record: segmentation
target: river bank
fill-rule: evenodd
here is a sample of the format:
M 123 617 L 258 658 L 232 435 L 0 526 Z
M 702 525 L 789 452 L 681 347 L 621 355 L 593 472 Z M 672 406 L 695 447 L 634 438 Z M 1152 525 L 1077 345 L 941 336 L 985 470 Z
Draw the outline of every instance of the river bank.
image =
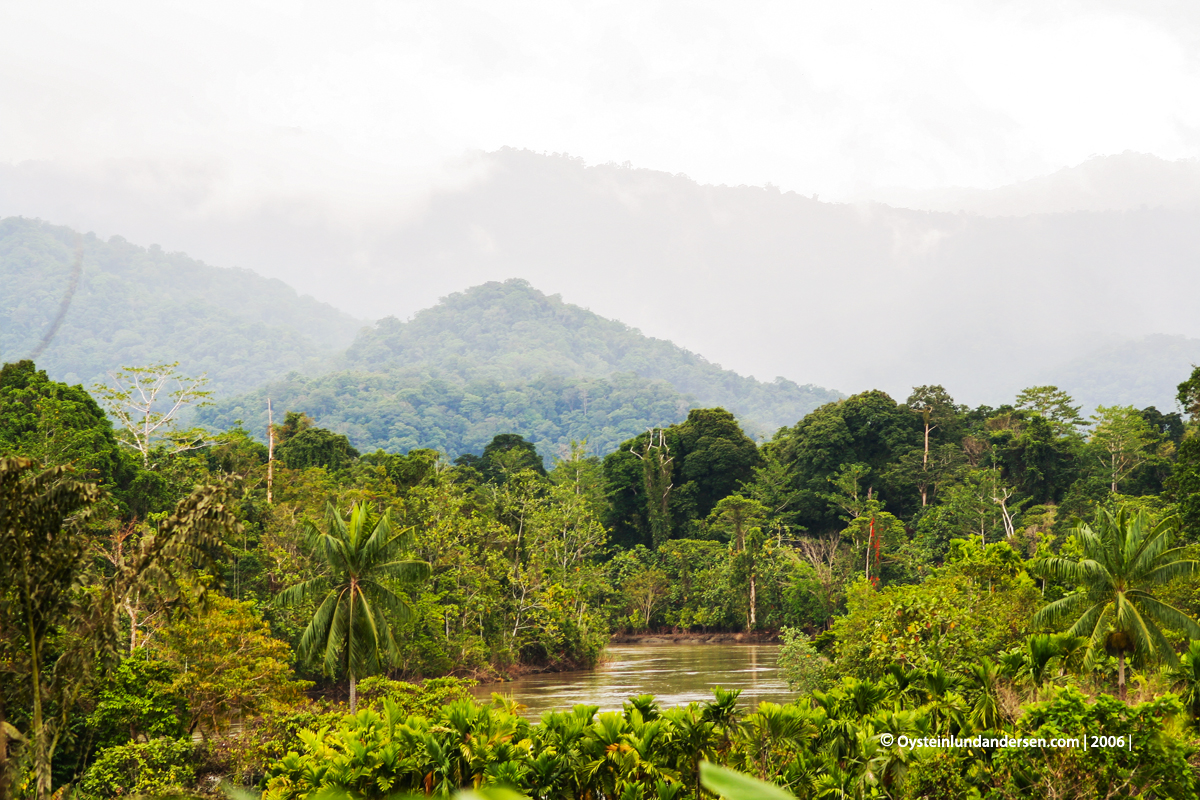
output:
M 682 644 L 775 644 L 780 642 L 778 633 L 771 631 L 757 631 L 753 632 L 719 633 L 702 633 L 690 632 L 668 633 L 613 634 L 610 640 L 610 645 L 635 645 Z

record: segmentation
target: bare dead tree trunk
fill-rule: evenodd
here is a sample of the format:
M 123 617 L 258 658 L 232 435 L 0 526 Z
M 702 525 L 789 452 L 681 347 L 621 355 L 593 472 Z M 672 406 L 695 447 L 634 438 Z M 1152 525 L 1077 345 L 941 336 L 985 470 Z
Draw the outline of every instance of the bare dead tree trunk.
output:
M 273 419 L 271 399 L 269 397 L 267 401 L 268 407 L 268 460 L 267 485 L 267 503 L 272 505 L 273 499 L 272 491 L 273 487 L 273 462 L 274 440 Z
M 756 625 L 756 577 L 752 569 L 750 573 L 749 589 L 750 591 L 750 626 L 752 630 Z

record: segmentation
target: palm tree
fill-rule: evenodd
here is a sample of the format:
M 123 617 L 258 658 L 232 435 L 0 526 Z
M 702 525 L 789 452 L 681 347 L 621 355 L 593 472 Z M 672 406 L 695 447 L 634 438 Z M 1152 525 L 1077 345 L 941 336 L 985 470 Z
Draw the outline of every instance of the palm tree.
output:
M 1083 554 L 1079 560 L 1056 557 L 1045 558 L 1040 566 L 1047 576 L 1077 585 L 1079 590 L 1042 608 L 1034 617 L 1034 624 L 1060 625 L 1073 618 L 1068 634 L 1089 637 L 1084 662 L 1086 668 L 1093 667 L 1101 651 L 1118 656 L 1118 681 L 1120 699 L 1126 699 L 1125 664 L 1129 652 L 1175 664 L 1176 655 L 1159 626 L 1182 630 L 1192 639 L 1200 639 L 1200 625 L 1179 610 L 1153 597 L 1154 589 L 1179 576 L 1194 574 L 1198 562 L 1179 559 L 1183 548 L 1169 548 L 1179 520 L 1171 516 L 1155 524 L 1140 510 L 1133 514 L 1123 507 L 1115 514 L 1105 510 L 1099 512 L 1096 529 L 1081 523 L 1075 530 L 1075 539 Z
M 403 553 L 412 544 L 410 530 L 394 532 L 389 511 L 377 516 L 367 504 L 352 505 L 348 519 L 332 504 L 327 505 L 327 529 L 324 533 L 313 523 L 305 522 L 305 532 L 315 552 L 323 562 L 327 573 L 283 591 L 278 599 L 284 606 L 313 601 L 317 608 L 301 639 L 298 655 L 310 664 L 319 660 L 324 671 L 333 676 L 343 667 L 349 679 L 351 713 L 356 711 L 356 685 L 358 677 L 375 672 L 398 657 L 398 650 L 387 613 L 404 622 L 413 612 L 407 600 L 389 587 L 419 581 L 429 576 L 429 565 L 424 561 L 404 560 Z

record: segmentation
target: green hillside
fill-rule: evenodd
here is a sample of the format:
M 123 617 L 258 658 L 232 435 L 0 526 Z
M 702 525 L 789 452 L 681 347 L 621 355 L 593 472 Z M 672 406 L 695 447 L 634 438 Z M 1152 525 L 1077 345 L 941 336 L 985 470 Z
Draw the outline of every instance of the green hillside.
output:
M 572 440 L 587 439 L 593 452 L 605 453 L 645 429 L 681 422 L 692 407 L 723 406 L 737 415 L 750 433 L 765 436 L 802 418 L 809 411 L 840 396 L 835 392 L 782 380 L 767 384 L 729 372 L 686 350 L 542 293 L 520 280 L 485 284 L 451 296 L 405 323 L 390 317 L 363 331 L 340 359 L 341 371 L 315 378 L 294 375 L 248 395 L 226 401 L 204 413 L 200 420 L 215 428 L 228 427 L 240 420 L 255 431 L 265 430 L 265 407 L 268 394 L 276 408 L 305 411 L 322 425 L 346 434 L 358 449 L 398 451 L 430 446 L 452 454 L 478 451 L 498 433 L 511 432 L 526 436 L 547 456 L 563 451 Z
M 255 431 L 265 431 L 267 395 L 279 409 L 305 411 L 325 426 L 347 434 L 358 448 L 400 451 L 429 446 L 451 453 L 478 451 L 499 432 L 527 435 L 548 456 L 572 441 L 586 438 L 596 452 L 605 452 L 647 428 L 680 422 L 692 407 L 723 406 L 737 415 L 751 434 L 767 436 L 839 394 L 782 380 L 767 384 L 729 372 L 686 350 L 542 293 L 522 280 L 489 283 L 450 296 L 406 322 L 389 317 L 354 334 L 362 324 L 340 311 L 247 270 L 212 267 L 178 253 L 136 246 L 116 236 L 108 241 L 36 220 L 9 218 L 0 223 L 0 362 L 28 357 L 51 329 L 69 289 L 77 252 L 82 252 L 82 273 L 60 328 L 36 361 L 53 378 L 90 387 L 118 367 L 178 361 L 183 373 L 208 375 L 221 404 L 201 414 L 203 423 L 225 429 L 239 420 Z
M 78 247 L 82 250 L 82 275 L 60 329 L 36 362 L 53 378 L 89 386 L 117 367 L 177 360 L 188 374 L 208 373 L 213 390 L 225 395 L 248 391 L 273 378 L 304 368 L 347 346 L 362 323 L 324 303 L 299 295 L 281 281 L 266 279 L 248 270 L 213 267 L 178 253 L 136 246 L 117 236 L 108 241 L 36 220 L 12 217 L 0 222 L 0 362 L 16 361 L 31 353 L 53 323 L 69 287 Z
M 738 415 L 749 428 L 765 434 L 791 424 L 816 407 L 842 395 L 811 385 L 801 386 L 781 378 L 769 384 L 739 375 L 669 342 L 645 336 L 640 331 L 538 291 L 521 279 L 488 283 L 444 298 L 437 306 L 418 313 L 409 323 L 390 317 L 363 331 L 344 355 L 347 369 L 428 376 L 430 365 L 436 365 L 440 375 L 473 380 L 528 380 L 540 374 L 597 377 L 628 372 L 652 381 L 664 381 L 702 406 L 723 406 Z

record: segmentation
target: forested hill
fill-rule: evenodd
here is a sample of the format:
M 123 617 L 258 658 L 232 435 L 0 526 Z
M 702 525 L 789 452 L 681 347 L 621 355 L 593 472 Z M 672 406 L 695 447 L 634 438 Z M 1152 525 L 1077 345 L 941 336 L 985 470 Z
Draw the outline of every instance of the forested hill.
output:
M 264 278 L 249 270 L 213 267 L 178 253 L 167 253 L 157 247 L 143 248 L 116 236 L 107 241 L 37 220 L 9 217 L 0 222 L 0 363 L 19 360 L 32 352 L 50 329 L 68 292 L 78 247 L 83 254 L 80 280 L 58 332 L 36 362 L 54 378 L 90 386 L 119 366 L 178 361 L 186 374 L 208 373 L 212 388 L 225 395 L 248 391 L 268 380 L 317 363 L 345 347 L 363 323 L 326 304 L 299 294 L 281 281 Z
M 780 377 L 769 384 L 731 372 L 667 341 L 646 337 L 640 331 L 542 293 L 522 280 L 488 283 L 450 296 L 405 323 L 390 317 L 363 331 L 345 354 L 349 369 L 447 377 L 452 375 L 461 380 L 527 380 L 543 374 L 596 378 L 627 372 L 644 379 L 664 381 L 701 405 L 727 407 L 753 428 L 771 432 L 794 422 L 818 406 L 842 395 L 811 385 L 801 386 Z
M 723 406 L 737 415 L 749 432 L 766 436 L 819 406 L 841 396 L 836 392 L 783 380 L 765 383 L 725 370 L 688 351 L 537 291 L 523 280 L 488 283 L 448 297 L 405 323 L 390 317 L 363 331 L 342 357 L 339 371 L 315 378 L 296 375 L 207 411 L 201 421 L 218 429 L 241 420 L 255 431 L 264 430 L 267 395 L 277 407 L 306 412 L 322 425 L 347 434 L 356 448 L 398 451 L 431 446 L 453 455 L 480 451 L 496 434 L 510 432 L 526 436 L 547 456 L 562 452 L 572 440 L 587 439 L 592 452 L 605 453 L 647 428 L 680 423 L 692 407 Z

